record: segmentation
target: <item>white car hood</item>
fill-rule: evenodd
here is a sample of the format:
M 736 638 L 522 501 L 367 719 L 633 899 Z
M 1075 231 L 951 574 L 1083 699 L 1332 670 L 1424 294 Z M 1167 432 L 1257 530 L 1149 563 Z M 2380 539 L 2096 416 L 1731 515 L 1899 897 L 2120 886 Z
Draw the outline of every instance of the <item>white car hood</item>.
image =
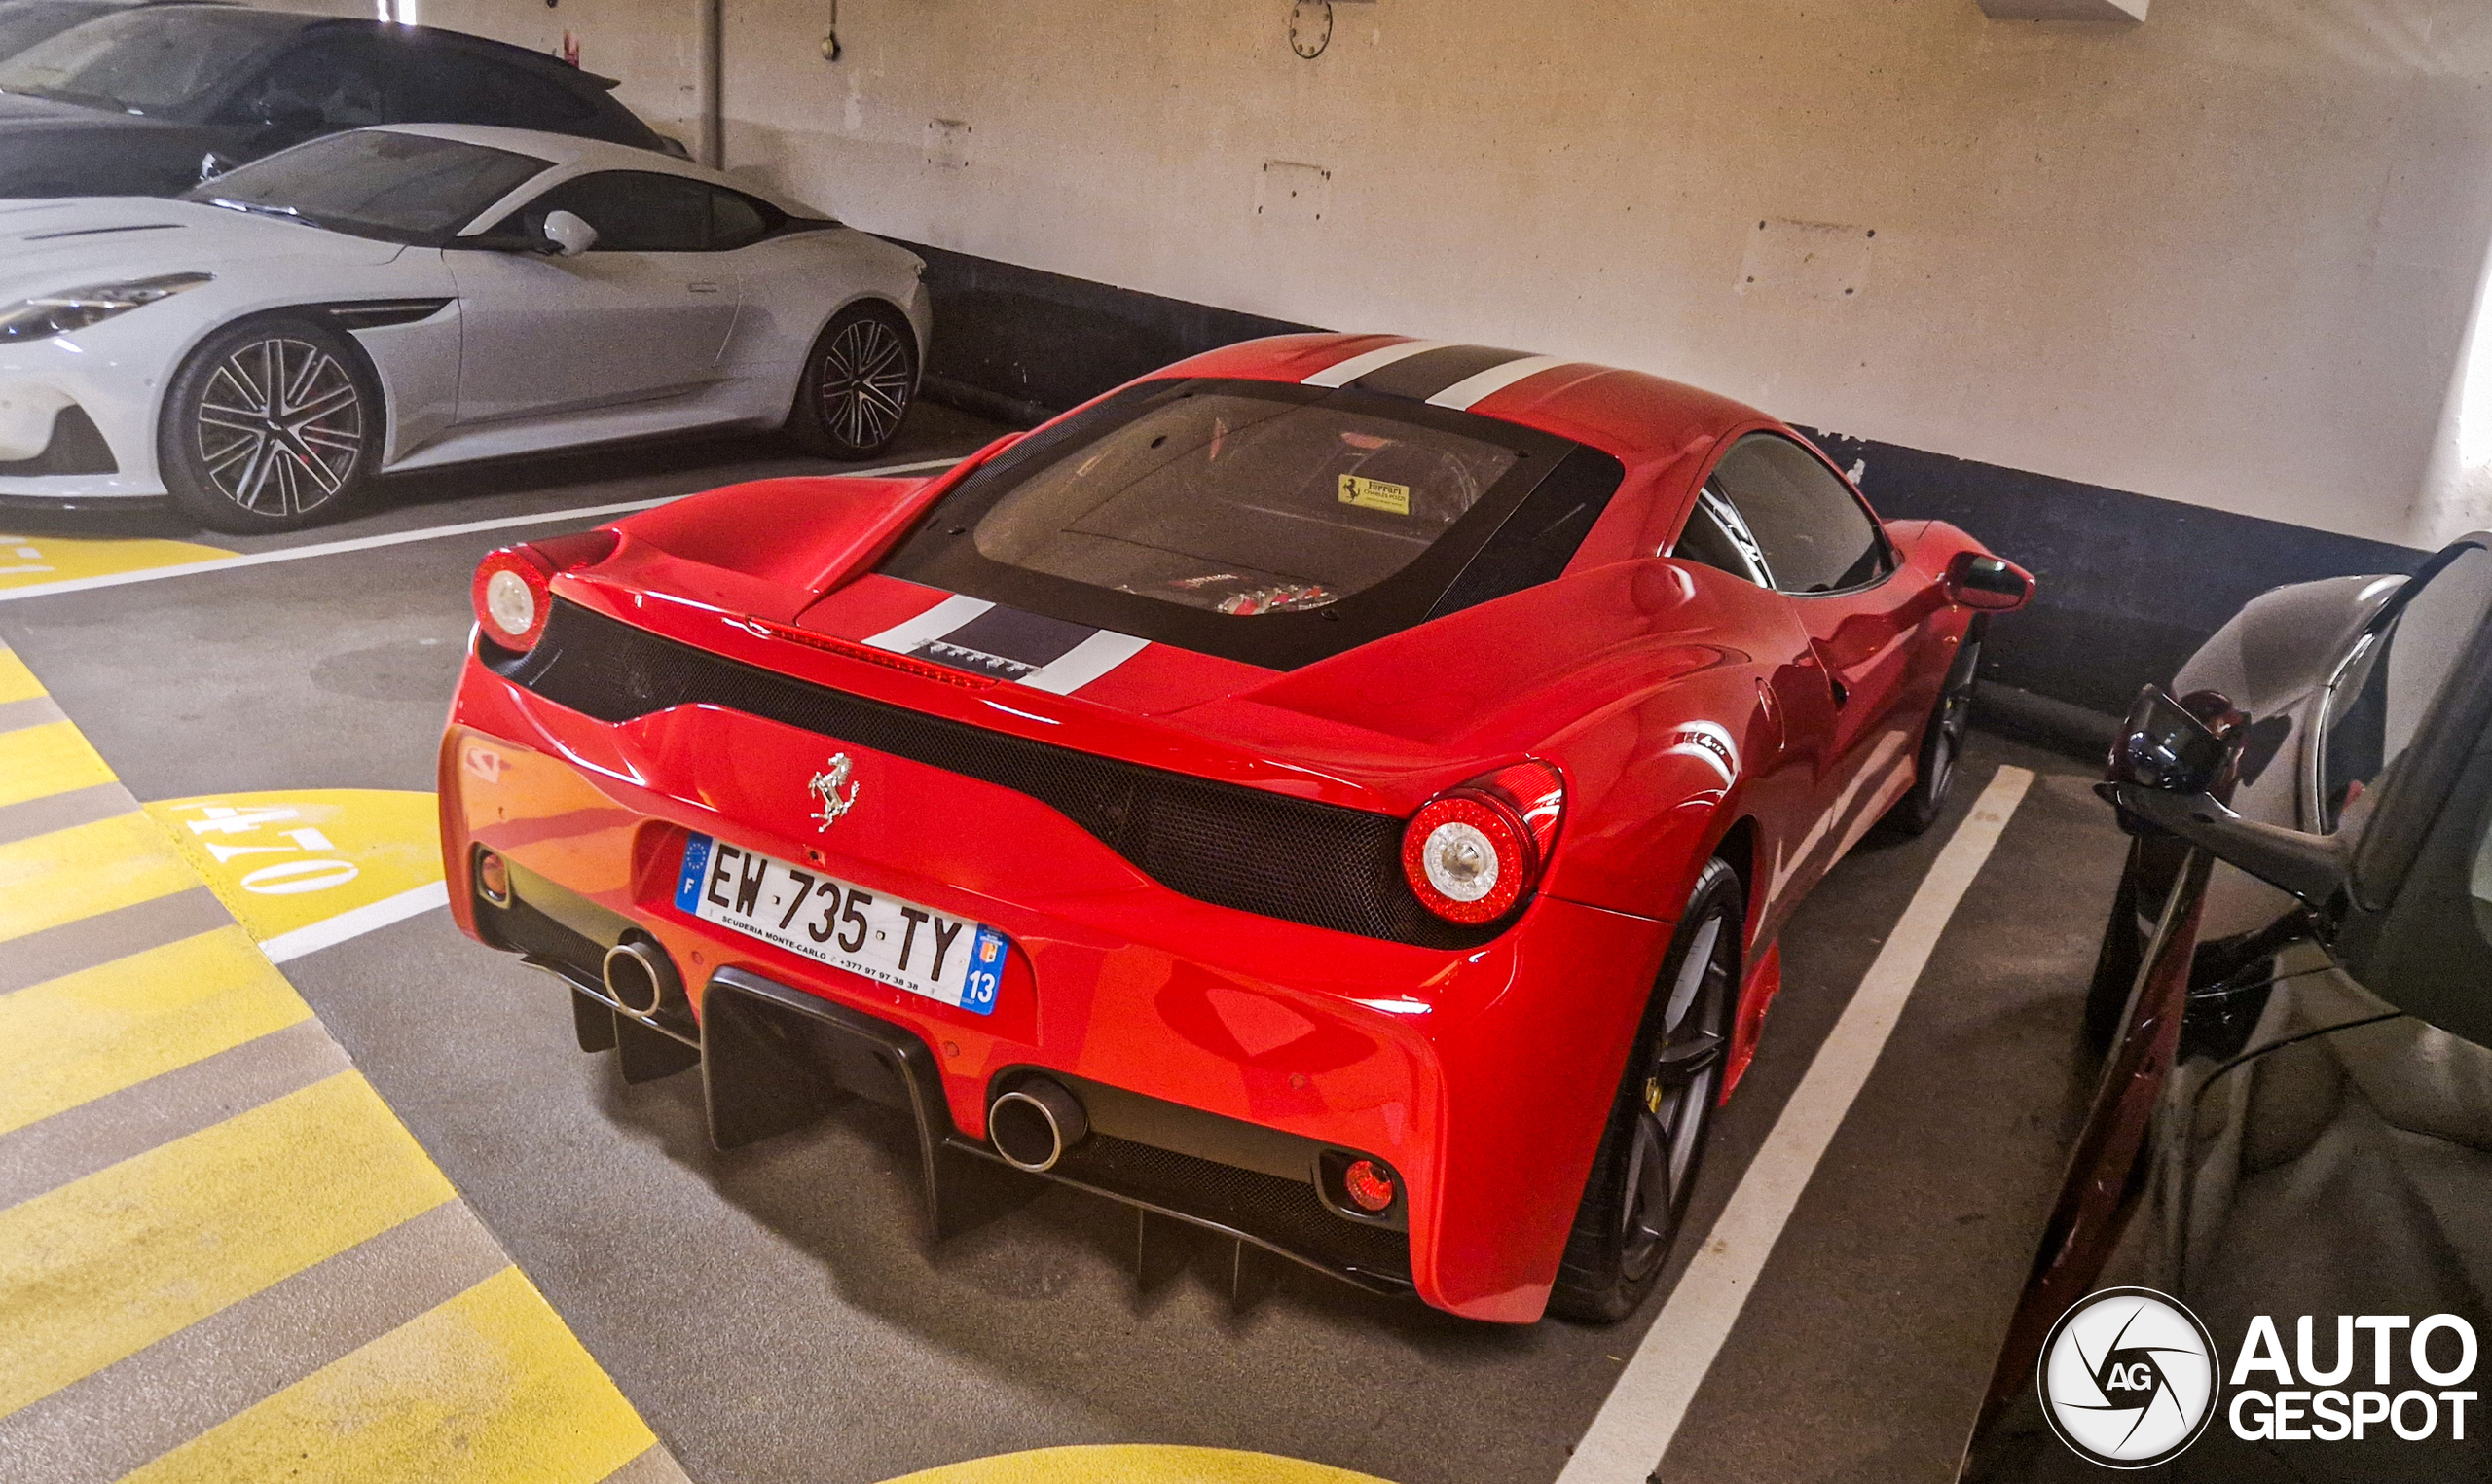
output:
M 303 224 L 192 202 L 132 196 L 0 202 L 0 306 L 33 295 L 165 273 L 243 271 L 258 274 L 286 271 L 286 265 L 375 266 L 388 263 L 406 250 L 403 245 L 348 235 Z

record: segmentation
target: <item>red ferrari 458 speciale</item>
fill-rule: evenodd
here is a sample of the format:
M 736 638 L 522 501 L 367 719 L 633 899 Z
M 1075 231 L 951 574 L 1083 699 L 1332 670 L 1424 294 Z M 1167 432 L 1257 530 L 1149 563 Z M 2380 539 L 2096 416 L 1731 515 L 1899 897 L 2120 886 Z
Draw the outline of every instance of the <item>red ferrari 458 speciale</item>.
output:
M 1009 1177 L 1001 1162 L 1255 1243 L 1341 1278 L 1484 1321 L 1623 1317 L 1649 1291 L 1685 1208 L 1711 1111 L 1741 1075 L 1779 980 L 1776 934 L 1806 890 L 1880 818 L 1924 827 L 1940 811 L 1966 722 L 1983 619 L 2030 597 L 2031 579 L 1945 523 L 1879 523 L 1842 473 L 1784 425 L 1745 406 L 1648 376 L 1551 357 L 1378 336 L 1299 335 L 1225 347 L 1143 379 L 930 479 L 789 478 L 715 490 L 581 534 L 496 551 L 476 573 L 477 629 L 439 756 L 444 852 L 459 925 L 568 982 L 584 1049 L 618 1048 L 627 1079 L 701 1068 L 715 1140 L 726 1148 L 799 1125 L 854 1091 L 915 1118 L 936 1233 L 956 1193 Z

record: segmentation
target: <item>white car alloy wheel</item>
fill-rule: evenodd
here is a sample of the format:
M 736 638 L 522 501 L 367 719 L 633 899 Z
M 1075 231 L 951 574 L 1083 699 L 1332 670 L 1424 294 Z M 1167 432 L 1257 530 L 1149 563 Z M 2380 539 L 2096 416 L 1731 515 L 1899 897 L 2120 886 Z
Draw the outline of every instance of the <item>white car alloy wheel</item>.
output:
M 916 389 L 918 368 L 915 336 L 904 317 L 881 305 L 855 306 L 834 319 L 815 343 L 790 431 L 809 451 L 843 461 L 874 456 L 896 440 Z
M 824 422 L 841 441 L 859 448 L 878 448 L 896 435 L 914 387 L 908 346 L 898 331 L 879 316 L 855 319 L 832 336 L 824 355 L 820 388 Z
M 228 502 L 250 514 L 280 518 L 307 515 L 336 498 L 356 474 L 366 443 L 363 396 L 353 376 L 335 354 L 308 341 L 272 334 L 243 343 L 219 359 L 191 416 L 202 475 Z

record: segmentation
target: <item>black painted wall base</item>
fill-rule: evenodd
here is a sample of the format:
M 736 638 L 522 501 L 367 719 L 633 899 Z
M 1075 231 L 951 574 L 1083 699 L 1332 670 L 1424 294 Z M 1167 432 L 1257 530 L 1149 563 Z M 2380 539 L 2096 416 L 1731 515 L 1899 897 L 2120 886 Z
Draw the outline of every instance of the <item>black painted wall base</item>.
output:
M 1880 514 L 1889 519 L 1936 518 L 1950 522 L 2035 574 L 2036 597 L 2027 610 L 1993 625 L 1984 664 L 1985 676 L 2112 716 L 2124 715 L 2140 684 L 2168 679 L 2197 647 L 2254 596 L 2283 584 L 2343 574 L 2410 571 L 2424 555 L 2405 548 L 1881 443 L 1811 432 L 1829 456 L 1847 469 L 1865 462 L 1858 483 Z
M 1179 359 L 1244 340 L 1317 328 L 1198 305 L 923 245 L 899 243 L 929 262 L 925 278 L 933 295 L 936 328 L 927 371 L 931 389 L 940 396 L 947 383 L 1031 411 L 1062 411 Z M 964 409 L 992 415 L 990 406 Z
M 2141 684 L 2168 679 L 2195 648 L 2251 597 L 2280 584 L 2334 575 L 2410 570 L 2423 554 L 2399 547 L 1872 441 L 1811 433 L 1846 468 L 1862 463 L 1861 487 L 1884 517 L 1948 520 L 2035 574 L 2038 596 L 2027 610 L 1993 626 L 1984 667 L 1986 678 L 2093 712 L 2120 716 Z M 1250 338 L 1317 328 L 1148 294 L 927 246 L 903 243 L 926 259 L 937 324 L 926 390 L 984 416 L 1028 424 L 1184 357 Z

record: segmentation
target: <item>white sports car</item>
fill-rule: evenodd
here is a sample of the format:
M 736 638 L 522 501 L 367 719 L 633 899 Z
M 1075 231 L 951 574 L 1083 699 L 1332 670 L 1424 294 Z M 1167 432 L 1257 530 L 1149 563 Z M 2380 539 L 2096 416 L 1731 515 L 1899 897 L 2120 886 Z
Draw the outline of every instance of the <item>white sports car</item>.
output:
M 903 250 L 712 170 L 632 148 L 532 131 L 461 126 L 401 126 L 336 133 L 240 167 L 175 200 L 101 198 L 0 203 L 0 501 L 82 505 L 167 496 L 203 525 L 234 532 L 288 530 L 338 513 L 371 475 L 698 427 L 785 427 L 809 450 L 839 460 L 872 457 L 893 440 L 914 396 L 932 324 L 921 261 Z

